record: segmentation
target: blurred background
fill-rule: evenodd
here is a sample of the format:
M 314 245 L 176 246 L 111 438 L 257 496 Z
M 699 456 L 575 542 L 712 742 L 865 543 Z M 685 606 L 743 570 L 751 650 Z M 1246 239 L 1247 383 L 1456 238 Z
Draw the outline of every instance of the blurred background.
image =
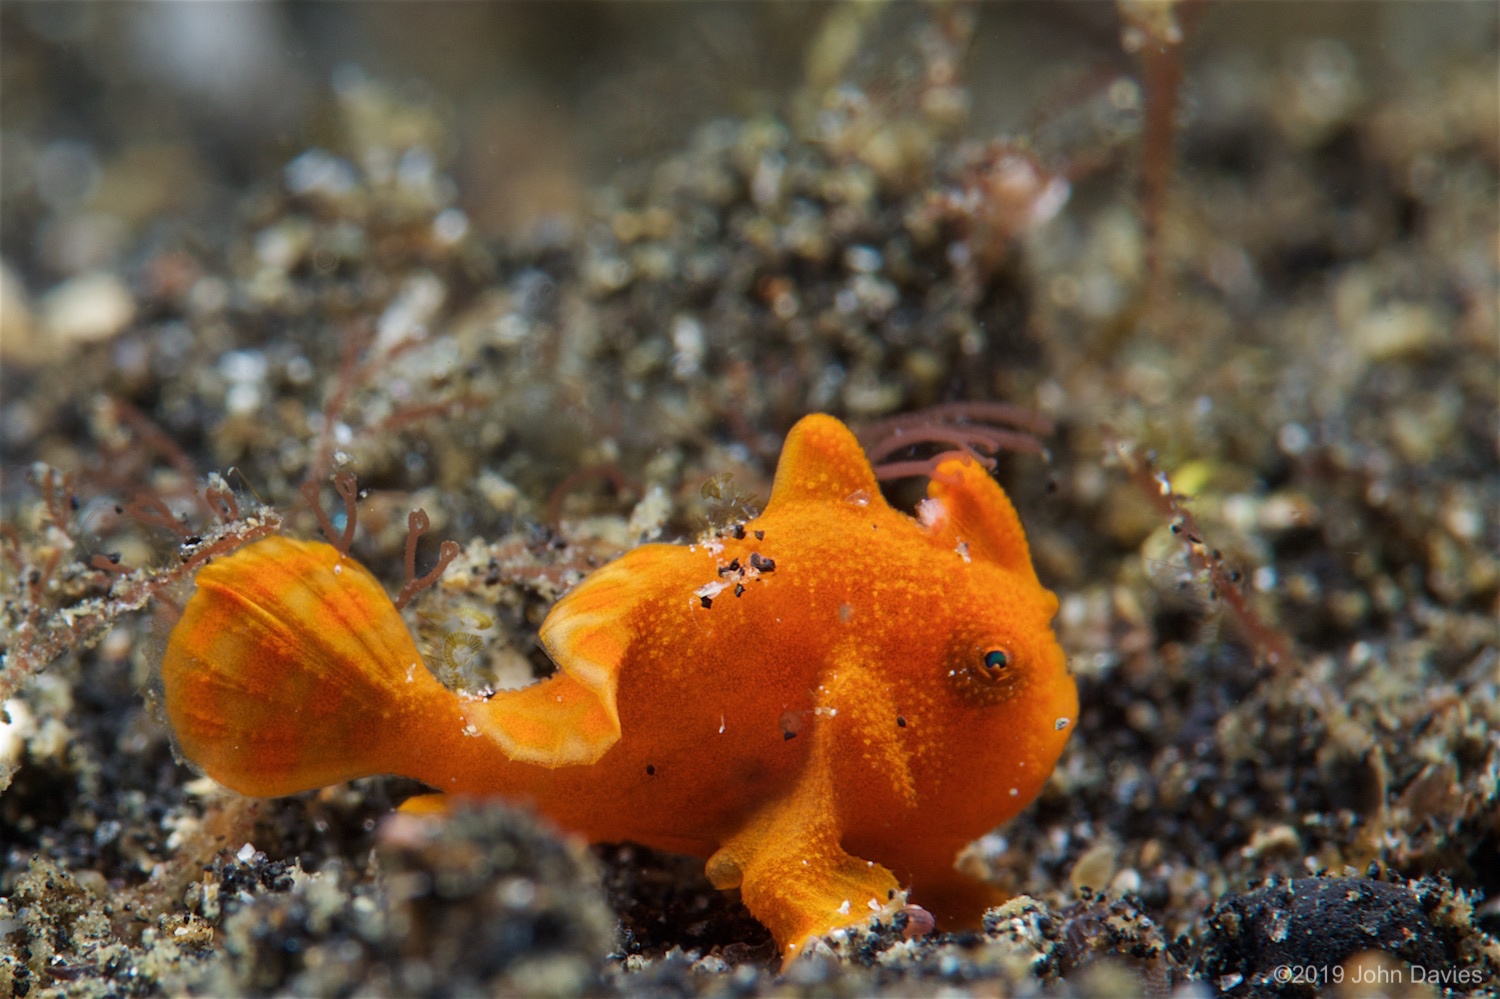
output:
M 675 150 L 693 127 L 720 115 L 794 114 L 797 93 L 833 65 L 875 87 L 896 85 L 916 55 L 892 45 L 933 13 L 926 4 L 858 4 L 859 51 L 829 53 L 827 23 L 849 9 L 818 3 L 233 3 L 49 3 L 15 0 L 0 10 L 0 253 L 33 292 L 81 270 L 116 261 L 126 247 L 163 219 L 223 222 L 243 189 L 309 147 L 338 144 L 333 103 L 362 76 L 392 85 L 409 107 L 425 107 L 444 125 L 442 147 L 432 151 L 456 184 L 458 202 L 482 234 L 512 234 L 547 217 L 577 218 L 587 189 L 627 164 Z M 1441 51 L 1454 60 L 1493 49 L 1491 5 L 1424 3 L 1281 3 L 1272 17 L 1258 4 L 1211 5 L 1187 49 L 1195 86 L 1212 86 L 1247 62 L 1323 61 L 1322 78 L 1335 91 L 1350 62 L 1416 68 Z M 1023 135 L 1067 115 L 1114 77 L 1132 72 L 1115 6 L 1099 2 L 985 3 L 968 9 L 977 20 L 961 68 L 972 97 L 964 130 L 978 136 Z M 1086 145 L 1099 137 L 1070 135 L 1063 141 Z M 1191 118 L 1195 99 L 1190 87 L 1182 113 Z M 1335 40 L 1309 51 L 1308 39 Z

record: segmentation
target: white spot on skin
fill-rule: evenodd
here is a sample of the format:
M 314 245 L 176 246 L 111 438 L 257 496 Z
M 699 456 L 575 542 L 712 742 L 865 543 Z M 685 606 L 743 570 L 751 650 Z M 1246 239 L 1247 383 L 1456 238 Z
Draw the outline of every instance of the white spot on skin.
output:
M 1017 788 L 1013 787 L 1009 789 L 1009 796 L 1016 797 L 1020 794 Z
M 866 507 L 871 499 L 865 490 L 861 489 L 854 492 L 846 498 L 846 502 L 857 507 Z
M 965 541 L 960 540 L 957 544 L 955 551 L 966 564 L 972 562 L 969 552 L 969 544 Z
M 879 912 L 881 908 L 880 903 L 873 897 L 867 901 L 867 905 L 870 910 L 875 912 Z
M 850 900 L 845 899 L 837 910 L 839 914 L 844 915 L 850 914 L 851 906 Z
M 927 498 L 919 501 L 916 506 L 917 517 L 922 526 L 930 530 L 938 528 L 947 518 L 947 510 L 942 501 L 934 498 Z
M 1063 731 L 1069 726 L 1070 722 L 1069 718 L 1064 717 L 1062 718 L 1058 718 L 1055 723 L 1055 731 Z
M 465 725 L 462 730 L 462 734 L 467 737 L 477 737 L 479 734 L 479 730 L 476 725 L 471 722 Z
M 342 571 L 342 565 L 338 564 L 334 564 L 332 572 L 336 575 L 341 575 Z
M 254 857 L 256 850 L 252 843 L 245 842 L 236 854 L 236 859 L 242 863 L 247 863 Z
M 725 716 L 721 713 L 720 725 L 718 730 L 718 734 L 724 734 L 725 730 Z

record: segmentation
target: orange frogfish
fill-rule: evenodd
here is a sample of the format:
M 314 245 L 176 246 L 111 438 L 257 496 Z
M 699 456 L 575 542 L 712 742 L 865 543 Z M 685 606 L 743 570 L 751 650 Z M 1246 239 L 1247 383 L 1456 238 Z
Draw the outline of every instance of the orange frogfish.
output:
M 996 893 L 954 869 L 955 854 L 1032 801 L 1053 769 L 1076 719 L 1077 692 L 1050 624 L 1059 604 L 1037 579 L 1020 522 L 1006 495 L 979 464 L 956 456 L 938 462 L 915 519 L 887 505 L 857 439 L 832 416 L 810 415 L 786 439 L 766 511 L 726 534 L 690 545 L 646 544 L 597 569 L 557 602 L 540 628 L 540 641 L 559 669 L 547 679 L 483 699 L 456 695 L 431 676 L 390 597 L 367 569 L 327 544 L 271 536 L 207 565 L 169 640 L 162 669 L 166 711 L 183 754 L 215 780 L 247 795 L 280 796 L 371 774 L 400 773 L 453 796 L 500 796 L 529 803 L 560 825 L 596 841 L 627 841 L 707 858 L 706 875 L 720 889 L 738 888 L 749 911 L 769 928 L 787 960 L 817 936 L 870 919 L 904 888 L 947 927 L 974 922 Z

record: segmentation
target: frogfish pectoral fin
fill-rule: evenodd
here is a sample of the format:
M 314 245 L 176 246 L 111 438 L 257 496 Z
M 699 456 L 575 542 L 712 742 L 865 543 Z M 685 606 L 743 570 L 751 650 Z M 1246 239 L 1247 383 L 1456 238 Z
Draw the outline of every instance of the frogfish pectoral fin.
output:
M 738 888 L 749 911 L 770 930 L 783 954 L 783 969 L 814 939 L 845 927 L 859 925 L 884 912 L 901 889 L 894 875 L 884 866 L 849 855 L 841 846 L 835 804 L 826 772 L 804 773 L 790 793 L 763 805 L 707 862 L 706 875 L 720 889 Z

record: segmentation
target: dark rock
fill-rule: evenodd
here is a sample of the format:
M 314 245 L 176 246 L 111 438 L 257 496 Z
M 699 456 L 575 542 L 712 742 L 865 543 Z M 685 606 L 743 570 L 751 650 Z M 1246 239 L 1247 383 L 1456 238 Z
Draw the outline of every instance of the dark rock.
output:
M 1403 884 L 1359 878 L 1303 878 L 1224 897 L 1208 912 L 1209 929 L 1197 963 L 1197 972 L 1232 995 L 1316 995 L 1319 990 L 1312 980 L 1321 977 L 1326 986 L 1346 959 L 1363 952 L 1381 951 L 1407 964 L 1433 968 L 1455 963 L 1430 921 L 1420 894 Z

